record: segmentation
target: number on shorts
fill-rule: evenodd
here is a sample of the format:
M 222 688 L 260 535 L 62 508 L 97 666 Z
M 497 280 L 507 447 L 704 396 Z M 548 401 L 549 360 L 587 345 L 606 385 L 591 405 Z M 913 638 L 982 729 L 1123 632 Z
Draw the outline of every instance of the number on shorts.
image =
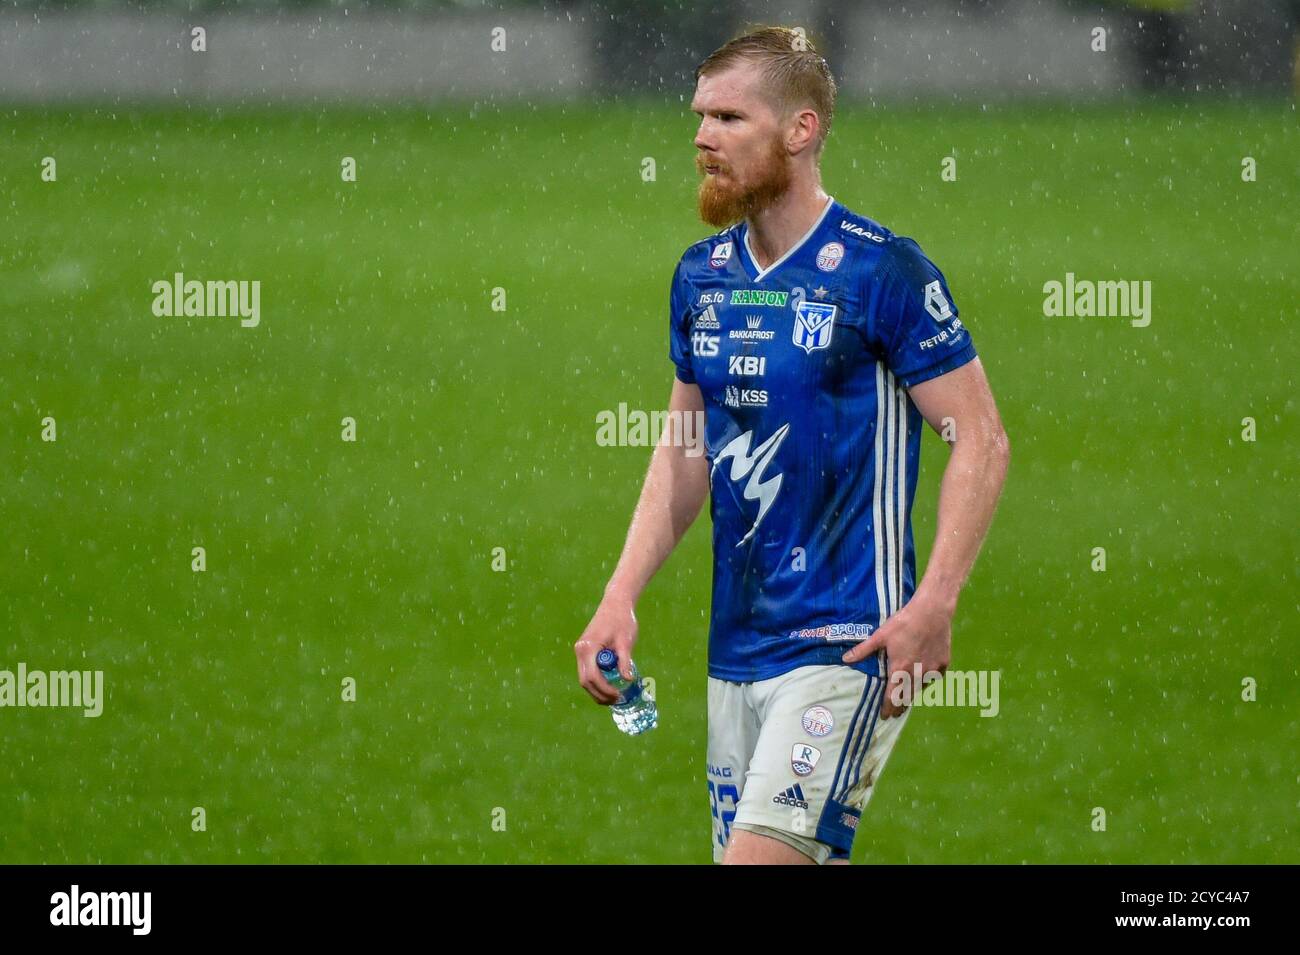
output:
M 709 780 L 708 785 L 711 801 L 712 814 L 717 823 L 714 828 L 719 845 L 725 847 L 729 838 L 730 826 L 736 815 L 736 807 L 740 797 L 737 786 L 730 784 L 715 784 L 713 780 Z M 726 804 L 728 800 L 730 804 L 728 808 Z

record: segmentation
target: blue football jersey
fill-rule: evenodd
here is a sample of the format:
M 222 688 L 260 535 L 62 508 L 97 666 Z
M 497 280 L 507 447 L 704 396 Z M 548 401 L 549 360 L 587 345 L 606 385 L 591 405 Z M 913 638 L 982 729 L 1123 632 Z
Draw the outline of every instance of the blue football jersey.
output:
M 763 680 L 805 665 L 840 664 L 846 648 L 866 638 L 909 599 L 915 587 L 915 557 L 909 517 L 916 485 L 923 420 L 906 392 L 909 387 L 959 367 L 977 356 L 942 275 L 915 242 L 849 210 L 831 197 L 819 219 L 787 253 L 764 269 L 757 267 L 744 222 L 690 246 L 678 262 L 670 293 L 670 355 L 680 381 L 699 385 L 706 410 L 705 444 L 710 474 L 714 561 L 708 675 L 741 683 Z M 873 655 L 855 667 L 878 676 L 881 662 Z

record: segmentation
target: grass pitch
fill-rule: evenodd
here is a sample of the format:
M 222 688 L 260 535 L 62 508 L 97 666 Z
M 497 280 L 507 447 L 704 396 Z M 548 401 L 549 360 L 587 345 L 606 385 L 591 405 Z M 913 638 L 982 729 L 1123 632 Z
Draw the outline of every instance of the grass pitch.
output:
M 645 739 L 624 739 L 577 686 L 571 645 L 589 618 L 619 549 L 649 450 L 596 445 L 598 411 L 662 406 L 670 388 L 666 324 L 668 282 L 681 250 L 710 231 L 694 218 L 693 118 L 684 106 L 643 103 L 439 111 L 7 111 L 0 137 L 0 358 L 1 668 L 103 669 L 108 693 L 100 718 L 60 709 L 0 709 L 0 862 L 708 862 L 711 833 L 704 773 L 706 640 L 710 571 L 706 514 L 642 599 L 638 664 L 657 680 L 662 725 Z M 955 620 L 954 668 L 1001 670 L 1000 715 L 936 708 L 915 713 L 858 831 L 855 862 L 1295 862 L 1297 624 L 1297 127 L 1289 104 L 875 109 L 844 104 L 824 160 L 824 185 L 839 201 L 918 241 L 944 271 L 993 383 L 1013 445 L 1004 501 Z M 191 278 L 261 281 L 261 323 L 152 315 L 150 285 L 179 271 Z M 1076 277 L 1152 281 L 1152 322 L 1043 316 L 1043 283 Z M 945 449 L 927 433 L 914 525 L 924 566 Z M 957 181 L 940 181 L 943 157 L 956 157 Z M 192 547 L 206 548 L 207 572 L 191 571 Z M 57 182 L 40 181 L 44 156 L 56 158 Z M 357 159 L 357 182 L 340 180 L 345 156 Z M 357 442 L 340 440 L 343 417 L 356 419 Z M 44 417 L 56 419 L 57 442 L 40 440 Z M 1257 160 L 1257 182 L 1241 181 L 1245 156 Z M 656 182 L 641 181 L 642 158 L 656 159 Z M 193 807 L 206 809 L 207 831 L 192 831 Z M 356 702 L 340 701 L 345 677 L 356 680 Z M 1108 553 L 1105 573 L 1090 569 L 1095 547 Z M 1106 832 L 1091 830 L 1094 807 L 1107 811 Z

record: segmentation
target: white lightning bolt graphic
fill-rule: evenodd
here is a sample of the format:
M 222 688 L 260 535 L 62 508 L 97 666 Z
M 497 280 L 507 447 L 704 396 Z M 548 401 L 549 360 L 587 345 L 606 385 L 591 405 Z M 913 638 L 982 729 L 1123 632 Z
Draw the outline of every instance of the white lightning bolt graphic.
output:
M 733 482 L 750 475 L 742 493 L 745 499 L 759 501 L 758 515 L 751 529 L 735 546 L 741 546 L 753 535 L 774 501 L 781 487 L 783 476 L 778 474 L 765 481 L 760 480 L 789 430 L 788 423 L 779 428 L 771 437 L 750 454 L 753 431 L 747 431 L 733 439 L 715 457 L 713 472 L 728 457 L 732 458 L 729 477 Z

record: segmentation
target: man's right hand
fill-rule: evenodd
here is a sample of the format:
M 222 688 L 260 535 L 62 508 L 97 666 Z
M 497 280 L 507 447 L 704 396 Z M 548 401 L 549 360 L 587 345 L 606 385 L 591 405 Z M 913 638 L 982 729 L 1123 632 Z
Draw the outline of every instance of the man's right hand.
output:
M 577 661 L 579 682 L 598 704 L 611 705 L 618 702 L 622 695 L 601 674 L 596 664 L 596 657 L 601 649 L 608 647 L 617 654 L 619 669 L 625 679 L 632 680 L 631 657 L 632 649 L 637 639 L 638 627 L 632 604 L 626 601 L 606 596 L 602 601 L 584 632 L 573 646 Z

